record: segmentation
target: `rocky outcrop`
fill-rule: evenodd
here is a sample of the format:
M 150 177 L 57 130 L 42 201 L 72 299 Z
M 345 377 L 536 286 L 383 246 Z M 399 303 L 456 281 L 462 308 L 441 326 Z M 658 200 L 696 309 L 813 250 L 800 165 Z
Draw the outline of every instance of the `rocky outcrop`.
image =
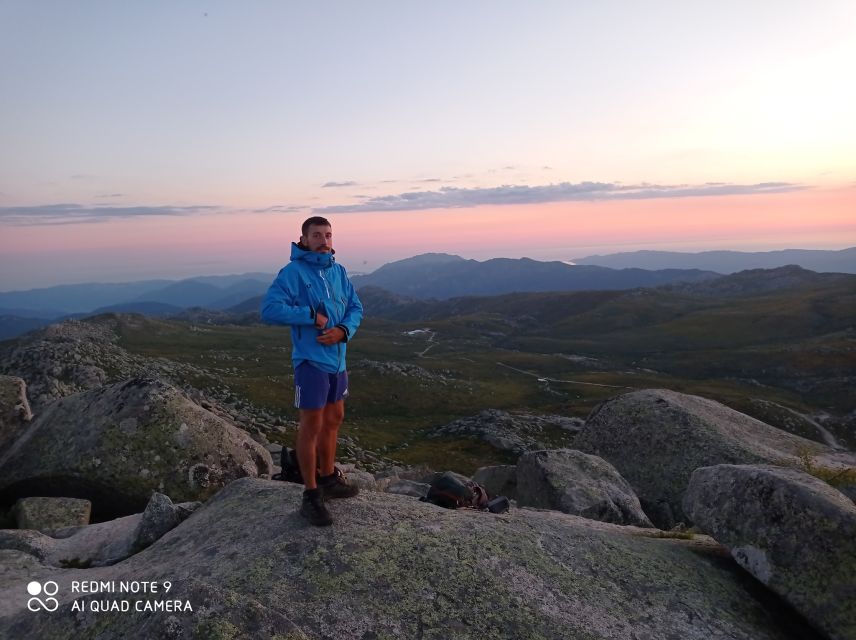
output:
M 111 322 L 95 323 L 70 320 L 59 324 L 51 325 L 43 330 L 21 339 L 3 354 L 0 371 L 19 376 L 26 380 L 33 408 L 37 414 L 50 402 L 66 396 L 99 387 L 108 380 L 107 367 L 129 372 L 142 364 L 133 358 L 117 345 L 118 337 Z
M 709 538 L 690 541 L 647 537 L 646 530 L 591 521 L 561 513 L 520 509 L 501 515 L 464 510 L 450 511 L 408 497 L 377 493 L 329 503 L 335 522 L 332 528 L 312 528 L 298 515 L 301 487 L 288 483 L 247 478 L 233 482 L 149 548 L 116 565 L 85 570 L 47 568 L 19 551 L 0 552 L 0 634 L 10 638 L 164 638 L 177 639 L 200 637 L 323 639 L 327 638 L 518 639 L 522 638 L 657 639 L 807 640 L 817 638 L 796 616 L 760 595 L 756 585 L 741 578 L 743 572 Z M 71 580 L 108 581 L 170 580 L 170 594 L 132 595 L 71 593 Z M 26 609 L 26 584 L 50 579 L 59 583 L 57 611 L 37 616 Z M 116 614 L 92 613 L 88 602 L 123 599 L 130 600 L 130 611 Z M 179 601 L 173 612 L 136 611 L 136 602 Z M 75 598 L 84 607 L 80 613 L 71 609 Z
M 8 448 L 29 424 L 33 417 L 26 394 L 26 385 L 23 379 L 13 376 L 0 375 L 0 453 Z
M 385 376 L 412 378 L 425 383 L 448 385 L 452 379 L 452 371 L 444 370 L 437 372 L 429 371 L 424 368 L 414 364 L 394 361 L 377 361 L 366 359 L 361 359 L 354 364 L 352 368 L 358 370 L 364 370 L 378 373 Z
M 820 444 L 785 432 L 709 399 L 659 389 L 636 391 L 618 396 L 598 405 L 591 413 L 584 428 L 575 441 L 574 448 L 602 457 L 615 467 L 634 489 L 646 513 L 658 527 L 667 529 L 688 519 L 682 508 L 682 498 L 692 473 L 696 468 L 718 464 L 777 464 L 787 461 L 796 463 L 805 452 L 811 452 L 817 465 L 854 464 L 853 454 L 838 453 Z
M 154 494 L 144 513 L 127 516 L 106 522 L 57 530 L 50 535 L 27 529 L 9 530 L 0 530 L 0 556 L 3 550 L 24 552 L 46 566 L 64 568 L 74 567 L 83 568 L 113 565 L 127 558 L 148 546 L 188 517 L 201 503 L 197 502 L 173 504 L 167 496 Z
M 62 528 L 89 524 L 91 513 L 91 501 L 82 499 L 59 497 L 31 497 L 18 500 L 14 506 L 13 511 L 18 529 L 33 529 L 44 533 Z
M 237 477 L 270 475 L 272 463 L 269 453 L 245 432 L 236 428 L 189 400 L 178 390 L 162 381 L 138 378 L 61 399 L 48 406 L 10 450 L 0 458 L 0 495 L 7 500 L 34 495 L 60 495 L 90 499 L 93 504 L 93 519 L 98 520 L 142 510 L 153 491 L 164 492 L 181 501 L 203 500 Z
M 822 481 L 797 470 L 771 466 L 717 465 L 698 469 L 693 473 L 684 500 L 684 509 L 701 529 L 728 547 L 737 563 L 790 603 L 806 618 L 833 640 L 855 640 L 856 634 L 856 505 L 839 492 Z
M 630 524 L 645 527 L 653 526 L 643 511 L 638 499 L 630 486 L 609 463 L 598 457 L 573 450 L 544 450 L 526 453 L 519 459 L 516 470 L 517 484 L 516 498 L 518 505 L 550 509 L 605 522 L 624 525 Z
M 573 435 L 582 428 L 582 421 L 576 418 L 551 415 L 538 415 L 520 412 L 514 413 L 493 409 L 487 409 L 474 416 L 463 418 L 433 430 L 427 437 L 431 438 L 446 437 L 475 439 L 484 441 L 500 450 L 521 454 L 527 451 L 547 448 L 551 445 L 547 440 L 547 431 L 552 432 L 552 440 L 557 438 L 568 443 Z

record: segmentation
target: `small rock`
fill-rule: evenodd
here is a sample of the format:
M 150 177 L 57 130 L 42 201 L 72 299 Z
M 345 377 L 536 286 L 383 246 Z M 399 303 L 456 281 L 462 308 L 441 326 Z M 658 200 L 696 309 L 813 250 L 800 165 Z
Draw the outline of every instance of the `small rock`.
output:
M 139 550 L 149 546 L 178 524 L 182 519 L 179 515 L 179 510 L 169 497 L 160 493 L 154 493 L 149 501 L 135 534 L 135 549 Z
M 348 482 L 355 485 L 362 490 L 368 490 L 372 491 L 377 490 L 377 483 L 373 475 L 365 471 L 357 469 L 351 464 L 343 464 L 338 466 L 345 475 Z
M 30 529 L 46 533 L 56 529 L 84 525 L 88 524 L 91 516 L 91 502 L 83 499 L 58 497 L 31 497 L 19 499 L 13 509 L 18 529 Z

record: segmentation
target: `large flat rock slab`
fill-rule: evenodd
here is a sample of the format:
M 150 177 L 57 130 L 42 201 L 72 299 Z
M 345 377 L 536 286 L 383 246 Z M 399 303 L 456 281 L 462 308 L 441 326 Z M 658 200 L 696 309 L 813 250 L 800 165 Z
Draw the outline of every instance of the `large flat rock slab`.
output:
M 86 570 L 42 567 L 13 552 L 0 552 L 0 633 L 9 638 L 188 638 L 201 637 L 326 639 L 330 638 L 515 639 L 660 639 L 804 640 L 817 638 L 809 628 L 746 575 L 719 545 L 708 539 L 686 541 L 651 537 L 652 530 L 597 522 L 556 512 L 519 509 L 501 515 L 466 510 L 450 511 L 404 496 L 371 492 L 329 503 L 335 522 L 332 527 L 312 528 L 297 513 L 302 488 L 286 483 L 248 478 L 234 481 L 150 547 L 117 565 Z M 171 581 L 169 595 L 72 594 L 72 581 L 133 581 Z M 58 582 L 57 611 L 37 616 L 26 609 L 26 584 L 33 580 Z M 167 599 L 189 604 L 193 611 L 135 612 L 136 602 Z M 115 600 L 124 597 L 132 602 L 129 612 L 95 613 L 88 610 L 91 600 Z M 71 611 L 76 599 L 85 611 Z

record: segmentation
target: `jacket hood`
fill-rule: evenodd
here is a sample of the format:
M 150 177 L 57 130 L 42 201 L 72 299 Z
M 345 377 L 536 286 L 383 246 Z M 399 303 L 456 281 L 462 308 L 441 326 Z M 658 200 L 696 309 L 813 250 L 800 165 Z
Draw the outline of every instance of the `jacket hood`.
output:
M 329 253 L 323 253 L 313 252 L 305 249 L 296 243 L 292 242 L 291 247 L 291 252 L 290 261 L 302 261 L 308 264 L 316 267 L 325 268 L 332 266 L 335 262 L 334 254 L 336 250 L 333 250 Z

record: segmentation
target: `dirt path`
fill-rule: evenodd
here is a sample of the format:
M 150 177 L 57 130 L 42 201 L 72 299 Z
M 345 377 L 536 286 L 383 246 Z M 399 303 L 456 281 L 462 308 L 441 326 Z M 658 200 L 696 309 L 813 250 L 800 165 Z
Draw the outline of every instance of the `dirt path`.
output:
M 425 355 L 428 351 L 439 343 L 438 341 L 435 341 L 435 332 L 428 330 L 428 345 L 423 351 L 415 353 L 417 357 L 425 357 Z
M 519 369 L 501 362 L 496 362 L 496 364 L 520 373 L 534 377 L 540 381 L 554 382 L 602 387 L 622 389 L 632 389 L 634 388 L 620 385 L 613 385 L 571 380 L 565 380 L 547 377 L 532 372 Z

